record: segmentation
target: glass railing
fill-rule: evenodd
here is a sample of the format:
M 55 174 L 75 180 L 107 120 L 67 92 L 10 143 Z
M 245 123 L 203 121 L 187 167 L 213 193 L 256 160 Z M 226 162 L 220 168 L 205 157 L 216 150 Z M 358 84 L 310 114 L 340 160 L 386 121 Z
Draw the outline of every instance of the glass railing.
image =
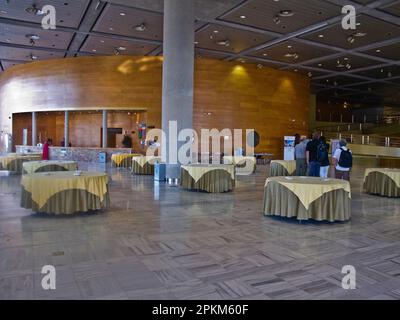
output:
M 333 139 L 346 139 L 348 143 L 357 144 L 370 145 L 390 147 L 400 148 L 400 138 L 396 137 L 386 137 L 374 135 L 367 135 L 357 134 L 346 132 L 344 132 L 320 131 L 321 135 L 325 136 L 328 140 Z

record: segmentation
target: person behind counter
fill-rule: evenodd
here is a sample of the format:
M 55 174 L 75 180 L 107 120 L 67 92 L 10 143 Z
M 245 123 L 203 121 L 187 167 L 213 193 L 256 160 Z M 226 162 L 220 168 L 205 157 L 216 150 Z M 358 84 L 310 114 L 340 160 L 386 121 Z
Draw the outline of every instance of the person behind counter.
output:
M 49 148 L 52 144 L 52 139 L 48 139 L 44 145 L 43 144 L 43 148 L 42 159 L 45 160 L 49 160 Z

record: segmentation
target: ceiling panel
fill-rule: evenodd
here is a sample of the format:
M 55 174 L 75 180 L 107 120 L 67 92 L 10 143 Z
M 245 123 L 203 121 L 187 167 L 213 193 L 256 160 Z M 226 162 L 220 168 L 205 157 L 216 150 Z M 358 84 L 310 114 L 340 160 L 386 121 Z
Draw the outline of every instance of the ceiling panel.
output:
M 399 87 L 396 85 L 382 84 L 370 83 L 372 84 L 368 84 L 353 86 L 349 87 L 352 89 L 355 89 L 363 92 L 368 93 L 375 95 L 387 96 L 389 97 L 398 96 L 400 93 Z
M 59 52 L 55 52 L 33 49 L 29 49 L 15 48 L 0 46 L 0 59 L 26 61 L 32 61 L 31 56 L 36 57 L 36 60 L 43 60 L 57 58 L 63 58 L 65 53 Z
M 319 47 L 301 43 L 294 40 L 289 40 L 268 48 L 257 51 L 252 55 L 262 58 L 266 58 L 283 62 L 292 63 L 297 63 L 309 60 L 323 56 L 332 54 L 337 53 L 337 51 L 326 49 Z
M 6 70 L 12 67 L 17 65 L 22 64 L 22 62 L 10 61 L 8 61 L 2 60 L 1 63 L 4 69 L 5 70 Z
M 0 17 L 17 20 L 40 23 L 45 15 L 36 15 L 32 13 L 29 13 L 25 10 L 35 5 L 37 9 L 41 9 L 46 5 L 51 5 L 55 7 L 56 13 L 57 25 L 67 27 L 77 28 L 79 25 L 89 3 L 89 0 L 50 0 L 52 1 L 44 0 L 14 0 L 6 1 L 0 1 Z
M 361 57 L 353 55 L 343 55 L 338 58 L 334 59 L 330 59 L 308 65 L 311 67 L 324 69 L 339 72 L 344 72 L 360 68 L 367 67 L 375 65 L 380 64 L 380 62 L 374 60 Z
M 218 25 L 211 24 L 196 33 L 196 46 L 199 48 L 203 48 L 236 53 L 238 53 L 246 49 L 254 47 L 262 43 L 264 43 L 273 39 L 272 37 L 265 35 Z
M 349 49 L 361 47 L 373 43 L 395 38 L 400 36 L 400 27 L 390 23 L 365 15 L 361 15 L 357 17 L 358 26 L 356 30 L 344 30 L 339 22 L 334 25 L 324 29 L 315 31 L 302 36 L 302 38 L 325 44 L 339 47 Z M 357 33 L 366 35 L 365 36 L 359 37 L 352 35 Z M 351 43 L 351 39 L 355 39 L 353 43 Z
M 112 34 L 127 36 L 144 39 L 158 40 L 162 40 L 163 36 L 163 14 L 152 12 L 121 6 L 108 4 L 97 21 L 93 29 L 94 31 Z M 140 25 L 144 26 L 140 32 L 134 28 L 140 29 Z
M 195 52 L 197 58 L 201 58 L 218 59 L 223 59 L 228 57 L 229 56 L 225 53 L 216 52 L 205 50 L 200 49 L 196 49 Z
M 365 51 L 364 52 L 364 53 L 375 56 L 383 58 L 395 60 L 399 60 L 400 58 L 400 42 L 396 42 L 396 43 L 386 46 L 377 47 L 373 49 Z
M 145 55 L 158 47 L 155 45 L 142 44 L 136 42 L 116 39 L 96 36 L 89 36 L 82 47 L 80 51 L 85 52 L 98 54 L 109 55 L 113 55 L 117 53 L 124 55 Z
M 354 74 L 373 78 L 378 79 L 393 78 L 399 76 L 400 76 L 400 66 L 393 65 L 393 66 L 382 67 L 378 68 L 371 69 L 359 72 L 355 72 Z
M 223 20 L 240 24 L 281 33 L 289 33 L 307 26 L 313 24 L 317 23 L 341 14 L 341 7 L 319 0 L 287 0 L 283 1 L 265 0 L 252 0 L 219 18 Z M 286 17 L 282 17 L 278 15 L 284 10 L 291 10 L 294 16 Z
M 398 16 L 400 17 L 400 3 L 398 2 L 393 4 L 380 9 L 382 11 L 393 15 Z
M 311 70 L 299 67 L 291 67 L 284 70 L 295 72 L 297 73 L 297 72 L 301 74 L 306 75 L 310 78 L 313 78 L 322 76 L 326 76 L 328 73 L 325 71 L 319 71 Z
M 318 84 L 332 86 L 339 86 L 355 84 L 361 82 L 365 82 L 365 80 L 358 78 L 347 76 L 334 76 L 332 77 L 325 78 L 323 79 L 319 79 L 313 80 L 313 82 Z
M 56 30 L 45 30 L 41 28 L 33 28 L 8 24 L 0 23 L 0 42 L 6 43 L 10 43 L 22 45 L 32 45 L 30 38 L 30 36 L 37 36 L 40 38 L 38 40 L 34 40 L 34 45 L 40 47 L 52 48 L 61 49 L 67 49 L 69 45 L 74 34 L 72 32 L 68 32 Z

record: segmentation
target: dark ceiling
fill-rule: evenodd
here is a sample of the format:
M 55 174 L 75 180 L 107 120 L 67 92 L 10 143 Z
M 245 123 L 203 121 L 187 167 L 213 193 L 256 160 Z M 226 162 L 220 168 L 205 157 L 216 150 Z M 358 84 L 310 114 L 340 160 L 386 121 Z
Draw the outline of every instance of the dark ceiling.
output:
M 344 98 L 350 101 L 400 103 L 400 0 L 358 0 L 354 1 L 340 0 L 195 0 L 196 52 L 197 56 L 267 66 L 304 74 L 312 78 L 312 90 L 322 96 Z M 163 0 L 0 0 L 0 72 L 14 65 L 38 60 L 85 55 L 110 55 L 117 54 L 140 55 L 162 55 L 163 27 Z M 54 5 L 57 13 L 57 30 L 43 30 L 40 24 L 42 17 L 27 12 L 26 8 L 34 6 L 40 8 L 47 4 Z M 357 30 L 344 30 L 341 26 L 341 7 L 350 4 L 357 8 Z M 281 10 L 291 10 L 293 15 L 289 17 L 279 17 Z M 26 35 L 37 35 L 39 39 L 32 44 Z M 354 32 L 363 33 L 362 37 L 351 37 Z M 142 24 L 146 25 L 142 30 L 135 30 Z

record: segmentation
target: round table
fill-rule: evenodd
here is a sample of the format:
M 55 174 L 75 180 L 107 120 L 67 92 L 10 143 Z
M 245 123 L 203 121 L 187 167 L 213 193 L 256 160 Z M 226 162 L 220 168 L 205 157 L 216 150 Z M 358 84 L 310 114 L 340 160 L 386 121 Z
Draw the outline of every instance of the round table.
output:
M 235 183 L 235 169 L 233 165 L 217 164 L 192 164 L 190 165 L 181 166 L 181 187 L 189 190 L 204 191 L 211 193 L 218 193 L 227 192 L 233 190 Z
M 131 168 L 132 166 L 132 157 L 143 156 L 139 154 L 112 154 L 111 159 L 112 165 L 115 167 Z
M 224 164 L 230 164 L 235 166 L 237 176 L 238 175 L 248 175 L 254 173 L 256 170 L 256 158 L 253 156 L 224 156 L 223 159 Z
M 89 172 L 82 172 L 81 176 L 76 176 L 74 172 L 67 171 L 65 172 L 56 172 L 38 173 L 23 175 L 21 181 L 22 190 L 21 197 L 21 207 L 38 212 L 52 214 L 72 214 L 78 212 L 85 212 L 94 210 L 98 210 L 109 207 L 108 176 L 106 173 Z
M 76 171 L 78 167 L 78 165 L 76 161 L 66 161 L 58 160 L 60 161 L 55 160 L 51 160 L 49 161 L 32 161 L 23 163 L 23 174 L 29 174 L 43 172 L 66 171 Z
M 351 215 L 351 197 L 350 182 L 336 179 L 325 179 L 310 177 L 272 177 L 267 179 L 264 190 L 264 198 L 263 213 L 268 216 L 295 217 L 299 220 L 307 220 L 311 219 L 319 221 L 346 221 L 350 219 Z
M 161 162 L 161 157 L 151 156 L 137 156 L 132 158 L 132 171 L 134 174 L 141 175 L 154 175 L 154 166 L 156 162 Z
M 369 168 L 365 170 L 364 181 L 364 187 L 367 193 L 377 195 L 391 197 L 400 197 L 400 169 L 380 168 Z
M 4 170 L 11 171 L 21 174 L 22 172 L 23 167 L 23 163 L 30 161 L 37 161 L 42 159 L 42 155 L 40 154 L 8 154 L 8 155 L 0 157 L 0 170 Z
M 295 174 L 296 168 L 296 161 L 294 160 L 287 161 L 285 160 L 272 160 L 270 164 L 270 177 L 283 176 L 291 176 Z

